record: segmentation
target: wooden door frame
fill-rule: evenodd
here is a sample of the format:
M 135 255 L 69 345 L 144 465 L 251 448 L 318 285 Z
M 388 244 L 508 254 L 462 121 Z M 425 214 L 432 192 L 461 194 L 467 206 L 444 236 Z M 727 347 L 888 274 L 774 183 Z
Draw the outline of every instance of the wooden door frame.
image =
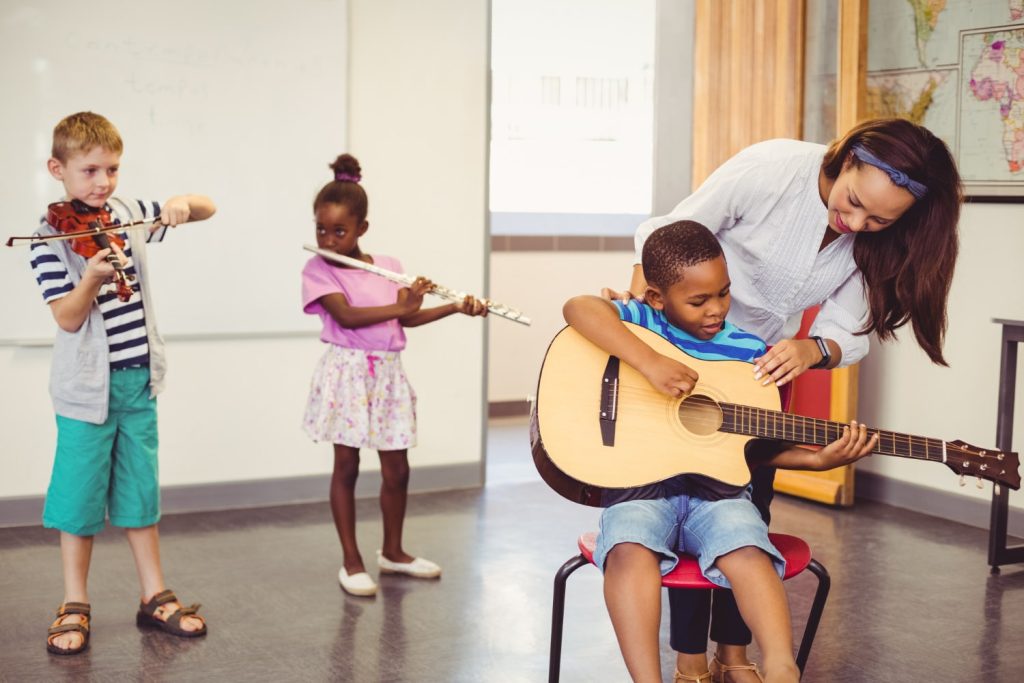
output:
M 840 136 L 864 118 L 866 111 L 867 31 L 869 0 L 839 0 L 838 28 L 837 113 L 837 130 Z M 850 465 L 821 473 L 779 471 L 776 478 L 776 490 L 834 505 L 849 506 L 854 503 L 854 466 Z M 858 394 L 858 365 L 832 370 L 830 374 L 830 420 L 846 422 L 856 419 Z

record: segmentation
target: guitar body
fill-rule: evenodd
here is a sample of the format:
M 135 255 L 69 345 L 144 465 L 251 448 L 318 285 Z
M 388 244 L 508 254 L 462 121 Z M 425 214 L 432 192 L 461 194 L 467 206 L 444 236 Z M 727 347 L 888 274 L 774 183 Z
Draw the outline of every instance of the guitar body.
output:
M 628 322 L 622 324 L 655 350 L 694 369 L 700 377 L 693 391 L 686 398 L 672 398 L 654 389 L 638 371 L 614 358 L 616 369 L 609 370 L 609 355 L 568 326 L 554 338 L 545 356 L 538 385 L 536 405 L 531 417 L 531 442 L 535 463 L 543 479 L 560 494 L 575 502 L 600 507 L 603 490 L 638 489 L 683 474 L 698 474 L 740 488 L 751 480 L 743 449 L 752 437 L 718 431 L 722 417 L 717 402 L 735 403 L 776 411 L 780 409 L 779 391 L 774 385 L 764 386 L 753 380 L 752 364 L 740 361 L 707 361 L 693 358 L 656 333 Z M 609 372 L 617 382 L 617 390 L 612 390 Z

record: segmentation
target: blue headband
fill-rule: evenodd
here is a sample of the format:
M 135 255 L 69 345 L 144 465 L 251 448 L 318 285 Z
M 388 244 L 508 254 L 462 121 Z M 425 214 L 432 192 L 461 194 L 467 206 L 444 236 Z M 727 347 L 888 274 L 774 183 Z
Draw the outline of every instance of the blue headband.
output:
M 898 186 L 906 189 L 917 199 L 921 199 L 927 194 L 928 190 L 927 186 L 910 178 L 905 172 L 896 169 L 873 155 L 862 146 L 858 145 L 852 147 L 852 152 L 858 159 L 883 171 L 888 175 L 893 183 Z

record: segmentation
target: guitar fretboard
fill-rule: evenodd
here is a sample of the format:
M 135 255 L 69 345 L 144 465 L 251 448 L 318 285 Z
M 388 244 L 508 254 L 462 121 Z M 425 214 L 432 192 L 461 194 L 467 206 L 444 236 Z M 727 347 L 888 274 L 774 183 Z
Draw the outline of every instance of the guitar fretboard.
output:
M 756 437 L 823 446 L 840 438 L 847 424 L 742 405 L 725 403 L 719 403 L 723 417 L 722 431 Z M 878 432 L 880 438 L 877 447 L 871 452 L 885 455 L 940 462 L 945 462 L 946 442 L 942 440 L 889 431 L 870 429 L 871 433 Z

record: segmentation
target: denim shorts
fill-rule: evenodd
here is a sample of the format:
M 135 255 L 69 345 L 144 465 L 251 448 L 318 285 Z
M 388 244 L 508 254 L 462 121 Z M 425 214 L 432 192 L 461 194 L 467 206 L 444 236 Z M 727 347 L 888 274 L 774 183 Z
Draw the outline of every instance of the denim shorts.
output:
M 769 555 L 779 576 L 783 577 L 786 561 L 769 540 L 767 527 L 751 500 L 749 488 L 736 497 L 713 501 L 686 495 L 658 499 L 625 501 L 605 509 L 602 513 L 596 547 L 593 556 L 594 563 L 603 572 L 608 553 L 615 545 L 628 542 L 643 545 L 660 556 L 660 571 L 663 576 L 672 571 L 678 562 L 677 553 L 685 552 L 696 557 L 703 576 L 718 587 L 731 588 L 727 579 L 715 565 L 718 558 L 742 547 L 755 546 Z
M 108 512 L 111 525 L 138 529 L 159 522 L 158 443 L 156 400 L 150 396 L 149 368 L 129 368 L 111 372 L 108 420 L 99 425 L 57 415 L 57 446 L 51 479 L 44 505 L 43 526 L 80 536 L 91 536 L 103 530 Z

